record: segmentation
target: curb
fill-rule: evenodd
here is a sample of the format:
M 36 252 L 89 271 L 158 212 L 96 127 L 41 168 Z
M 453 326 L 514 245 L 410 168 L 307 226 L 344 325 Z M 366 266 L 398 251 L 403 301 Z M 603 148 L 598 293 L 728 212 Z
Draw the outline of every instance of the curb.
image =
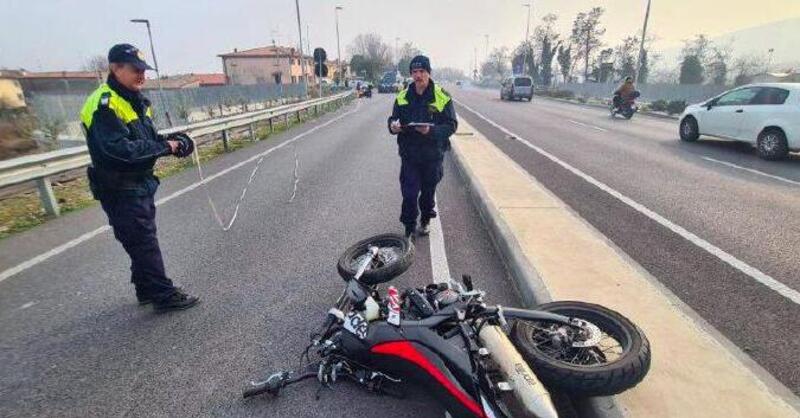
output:
M 564 99 L 556 98 L 545 96 L 534 96 L 541 98 L 552 101 L 580 106 L 588 107 L 597 108 L 608 110 L 608 106 L 603 105 L 599 104 L 589 103 L 582 103 L 568 100 Z M 636 113 L 646 116 L 656 118 L 674 120 L 679 120 L 679 117 L 654 112 L 646 111 L 640 111 Z
M 488 195 L 476 177 L 462 159 L 458 152 L 453 148 L 453 159 L 458 170 L 467 185 L 480 216 L 488 228 L 492 240 L 500 255 L 503 262 L 508 269 L 524 304 L 530 306 L 550 302 L 552 298 L 539 274 L 524 254 L 523 250 L 506 223 L 498 212 L 489 202 Z M 572 403 L 580 417 L 591 418 L 621 418 L 625 416 L 621 408 L 613 397 L 595 397 L 593 398 L 571 398 Z

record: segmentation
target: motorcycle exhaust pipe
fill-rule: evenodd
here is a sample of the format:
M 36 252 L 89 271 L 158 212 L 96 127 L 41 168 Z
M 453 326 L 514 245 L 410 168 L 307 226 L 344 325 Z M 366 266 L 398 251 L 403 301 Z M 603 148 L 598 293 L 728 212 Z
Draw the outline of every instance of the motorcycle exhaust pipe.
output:
M 506 380 L 510 385 L 517 403 L 527 416 L 539 418 L 557 418 L 558 416 L 549 393 L 530 368 L 507 336 L 499 326 L 486 325 L 480 330 L 479 339 L 482 345 L 489 350 L 489 354 L 499 367 Z

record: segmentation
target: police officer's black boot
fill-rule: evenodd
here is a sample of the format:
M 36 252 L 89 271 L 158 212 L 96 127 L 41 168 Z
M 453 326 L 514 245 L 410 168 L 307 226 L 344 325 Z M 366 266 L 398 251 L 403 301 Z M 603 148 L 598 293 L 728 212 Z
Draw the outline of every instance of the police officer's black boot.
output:
M 413 238 L 415 230 L 416 230 L 416 224 L 405 224 L 405 231 L 404 236 L 409 239 Z
M 180 289 L 176 288 L 174 293 L 163 299 L 153 301 L 153 305 L 156 312 L 164 312 L 178 310 L 184 310 L 195 306 L 199 301 L 198 297 L 189 295 L 185 293 Z
M 421 236 L 428 236 L 430 232 L 429 226 L 430 220 L 431 219 L 422 219 L 420 225 L 420 226 L 417 231 L 418 235 Z

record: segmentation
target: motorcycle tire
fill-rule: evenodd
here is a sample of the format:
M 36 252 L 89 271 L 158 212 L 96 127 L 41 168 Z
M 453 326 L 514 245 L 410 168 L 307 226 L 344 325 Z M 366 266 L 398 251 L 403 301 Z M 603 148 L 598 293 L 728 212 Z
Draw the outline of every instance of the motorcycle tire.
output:
M 340 257 L 337 264 L 337 269 L 341 277 L 347 281 L 353 279 L 357 272 L 359 265 L 358 259 L 366 254 L 370 246 L 377 246 L 384 256 L 375 261 L 358 280 L 365 285 L 374 285 L 387 282 L 402 274 L 412 265 L 415 252 L 414 244 L 407 238 L 398 234 L 381 234 L 363 240 L 348 248 Z
M 649 370 L 651 362 L 650 344 L 642 330 L 622 315 L 612 310 L 598 305 L 574 301 L 560 301 L 539 305 L 536 309 L 585 320 L 597 326 L 604 333 L 612 337 L 623 348 L 619 357 L 610 362 L 594 364 L 576 364 L 565 359 L 582 352 L 585 358 L 606 358 L 604 351 L 596 347 L 583 348 L 567 347 L 568 353 L 555 353 L 544 349 L 551 343 L 548 336 L 542 334 L 547 326 L 555 327 L 555 324 L 539 321 L 516 320 L 512 329 L 512 340 L 514 344 L 542 382 L 549 388 L 580 397 L 615 395 L 633 387 L 642 381 Z M 529 326 L 535 322 L 537 327 Z

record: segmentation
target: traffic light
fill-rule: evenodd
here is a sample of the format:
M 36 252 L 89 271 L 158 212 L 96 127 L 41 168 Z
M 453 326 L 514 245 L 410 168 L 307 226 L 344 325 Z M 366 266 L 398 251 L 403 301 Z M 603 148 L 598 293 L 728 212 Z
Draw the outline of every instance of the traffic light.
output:
M 328 68 L 325 64 L 327 57 L 326 51 L 322 48 L 316 48 L 313 52 L 313 56 L 315 64 L 314 67 L 314 72 L 317 77 L 327 77 L 328 72 Z

